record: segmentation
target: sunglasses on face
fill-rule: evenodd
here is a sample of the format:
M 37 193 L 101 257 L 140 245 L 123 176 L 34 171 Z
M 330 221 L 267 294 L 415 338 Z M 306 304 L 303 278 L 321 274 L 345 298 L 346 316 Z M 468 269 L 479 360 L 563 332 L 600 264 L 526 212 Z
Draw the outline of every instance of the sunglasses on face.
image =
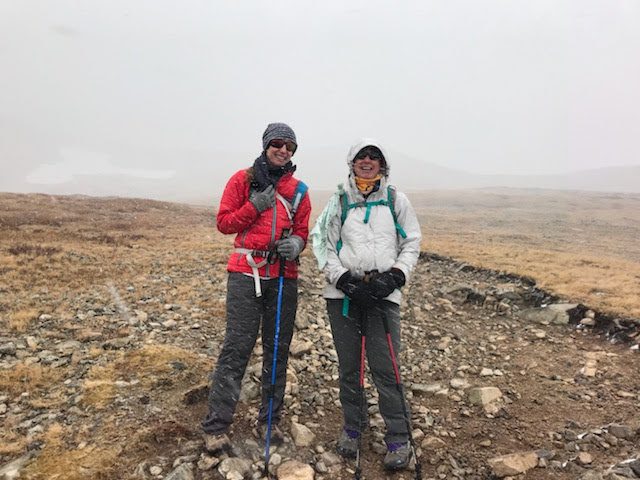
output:
M 361 160 L 365 158 L 367 155 L 372 160 L 376 160 L 380 161 L 384 158 L 383 157 L 381 153 L 378 149 L 370 148 L 365 148 L 358 152 L 359 153 L 355 156 L 355 160 Z
M 270 140 L 269 147 L 275 147 L 273 148 L 279 149 L 286 145 L 286 149 L 290 152 L 293 153 L 296 151 L 297 147 L 296 143 L 290 140 L 276 139 L 275 139 L 271 141 Z

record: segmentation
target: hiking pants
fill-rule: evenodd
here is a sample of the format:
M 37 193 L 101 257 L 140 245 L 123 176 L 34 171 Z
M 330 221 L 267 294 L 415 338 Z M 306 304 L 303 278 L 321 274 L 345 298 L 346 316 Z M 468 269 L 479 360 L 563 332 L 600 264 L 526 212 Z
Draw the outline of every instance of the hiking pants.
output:
M 402 403 L 403 399 L 398 389 L 383 323 L 383 316 L 388 319 L 394 352 L 397 358 L 400 350 L 400 310 L 398 304 L 383 300 L 365 309 L 350 301 L 349 317 L 344 317 L 342 313 L 343 299 L 327 299 L 327 308 L 339 363 L 340 399 L 343 410 L 345 428 L 360 432 L 362 425 L 368 425 L 367 419 L 362 417 L 367 414 L 366 405 L 363 413 L 359 380 L 361 338 L 360 321 L 366 321 L 366 357 L 379 397 L 379 409 L 387 428 L 385 443 L 402 442 L 408 441 L 407 422 L 404 416 Z
M 279 278 L 261 280 L 262 296 L 256 297 L 253 277 L 231 271 L 228 276 L 226 307 L 227 323 L 224 343 L 211 379 L 208 404 L 209 412 L 202 424 L 203 429 L 207 434 L 224 434 L 229 428 L 240 394 L 242 379 L 255 344 L 260 326 L 262 327 L 263 360 L 262 371 L 262 396 L 258 422 L 263 423 L 267 422 L 270 391 Z M 272 423 L 278 423 L 281 415 L 286 381 L 286 372 L 289 349 L 292 337 L 297 305 L 297 279 L 284 279 L 281 309 L 276 375 L 276 383 L 273 399 Z

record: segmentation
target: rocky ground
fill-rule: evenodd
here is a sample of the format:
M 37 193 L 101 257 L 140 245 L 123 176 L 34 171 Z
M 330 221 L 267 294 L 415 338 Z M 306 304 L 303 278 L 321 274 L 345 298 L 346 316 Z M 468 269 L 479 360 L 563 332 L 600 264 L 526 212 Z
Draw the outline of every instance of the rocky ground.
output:
M 0 478 L 61 479 L 92 478 L 184 479 L 261 478 L 263 446 L 252 426 L 257 413 L 261 347 L 259 342 L 244 381 L 242 399 L 231 435 L 235 450 L 217 457 L 204 451 L 198 425 L 206 410 L 206 379 L 218 353 L 224 333 L 225 260 L 229 244 L 211 231 L 211 220 L 202 212 L 158 206 L 159 201 L 137 206 L 140 216 L 152 208 L 159 211 L 145 217 L 145 228 L 137 232 L 130 205 L 116 203 L 100 206 L 128 225 L 105 233 L 100 222 L 80 228 L 67 215 L 54 226 L 34 222 L 0 227 L 5 263 L 0 291 L 0 371 Z M 413 432 L 424 479 L 554 478 L 586 480 L 640 478 L 640 376 L 638 372 L 639 321 L 612 317 L 537 289 L 532 280 L 486 270 L 425 252 L 409 285 L 403 309 L 403 349 L 400 354 L 401 372 L 413 414 Z M 304 254 L 301 271 L 300 304 L 288 375 L 284 445 L 272 451 L 271 470 L 277 479 L 353 479 L 354 461 L 344 461 L 333 453 L 342 422 L 338 400 L 336 357 L 321 294 L 323 281 L 310 254 Z M 374 388 L 367 384 L 371 423 L 363 444 L 363 477 L 370 480 L 415 478 L 414 470 L 388 475 L 382 470 L 383 434 Z M 19 324 L 20 313 L 36 306 L 35 318 Z M 179 213 L 182 220 L 176 229 L 162 229 Z M 78 206 L 63 202 L 55 208 L 68 213 Z M 18 280 L 31 271 L 34 277 L 17 288 Z M 70 232 L 84 232 L 82 238 L 69 242 Z

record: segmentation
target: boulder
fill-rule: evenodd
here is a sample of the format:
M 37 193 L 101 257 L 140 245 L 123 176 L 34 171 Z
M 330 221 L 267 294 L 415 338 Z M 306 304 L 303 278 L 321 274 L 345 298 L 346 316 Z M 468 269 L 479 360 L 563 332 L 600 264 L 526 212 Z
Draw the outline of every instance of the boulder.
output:
M 532 451 L 532 452 L 515 453 L 492 458 L 488 460 L 488 462 L 496 476 L 500 478 L 522 474 L 537 466 L 538 462 L 538 457 L 536 453 Z

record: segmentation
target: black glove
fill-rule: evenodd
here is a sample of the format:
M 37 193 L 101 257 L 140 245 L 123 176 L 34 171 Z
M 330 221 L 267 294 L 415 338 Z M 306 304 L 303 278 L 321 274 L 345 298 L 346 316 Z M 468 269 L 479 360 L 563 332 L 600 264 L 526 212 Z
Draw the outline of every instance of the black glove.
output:
M 345 272 L 339 279 L 335 286 L 342 291 L 352 300 L 357 304 L 365 306 L 371 304 L 377 300 L 370 290 L 369 284 L 352 276 L 349 272 Z
M 399 268 L 393 268 L 389 271 L 374 275 L 370 280 L 369 283 L 371 289 L 371 293 L 378 299 L 383 299 L 390 295 L 395 289 L 403 286 L 406 281 L 404 273 Z

